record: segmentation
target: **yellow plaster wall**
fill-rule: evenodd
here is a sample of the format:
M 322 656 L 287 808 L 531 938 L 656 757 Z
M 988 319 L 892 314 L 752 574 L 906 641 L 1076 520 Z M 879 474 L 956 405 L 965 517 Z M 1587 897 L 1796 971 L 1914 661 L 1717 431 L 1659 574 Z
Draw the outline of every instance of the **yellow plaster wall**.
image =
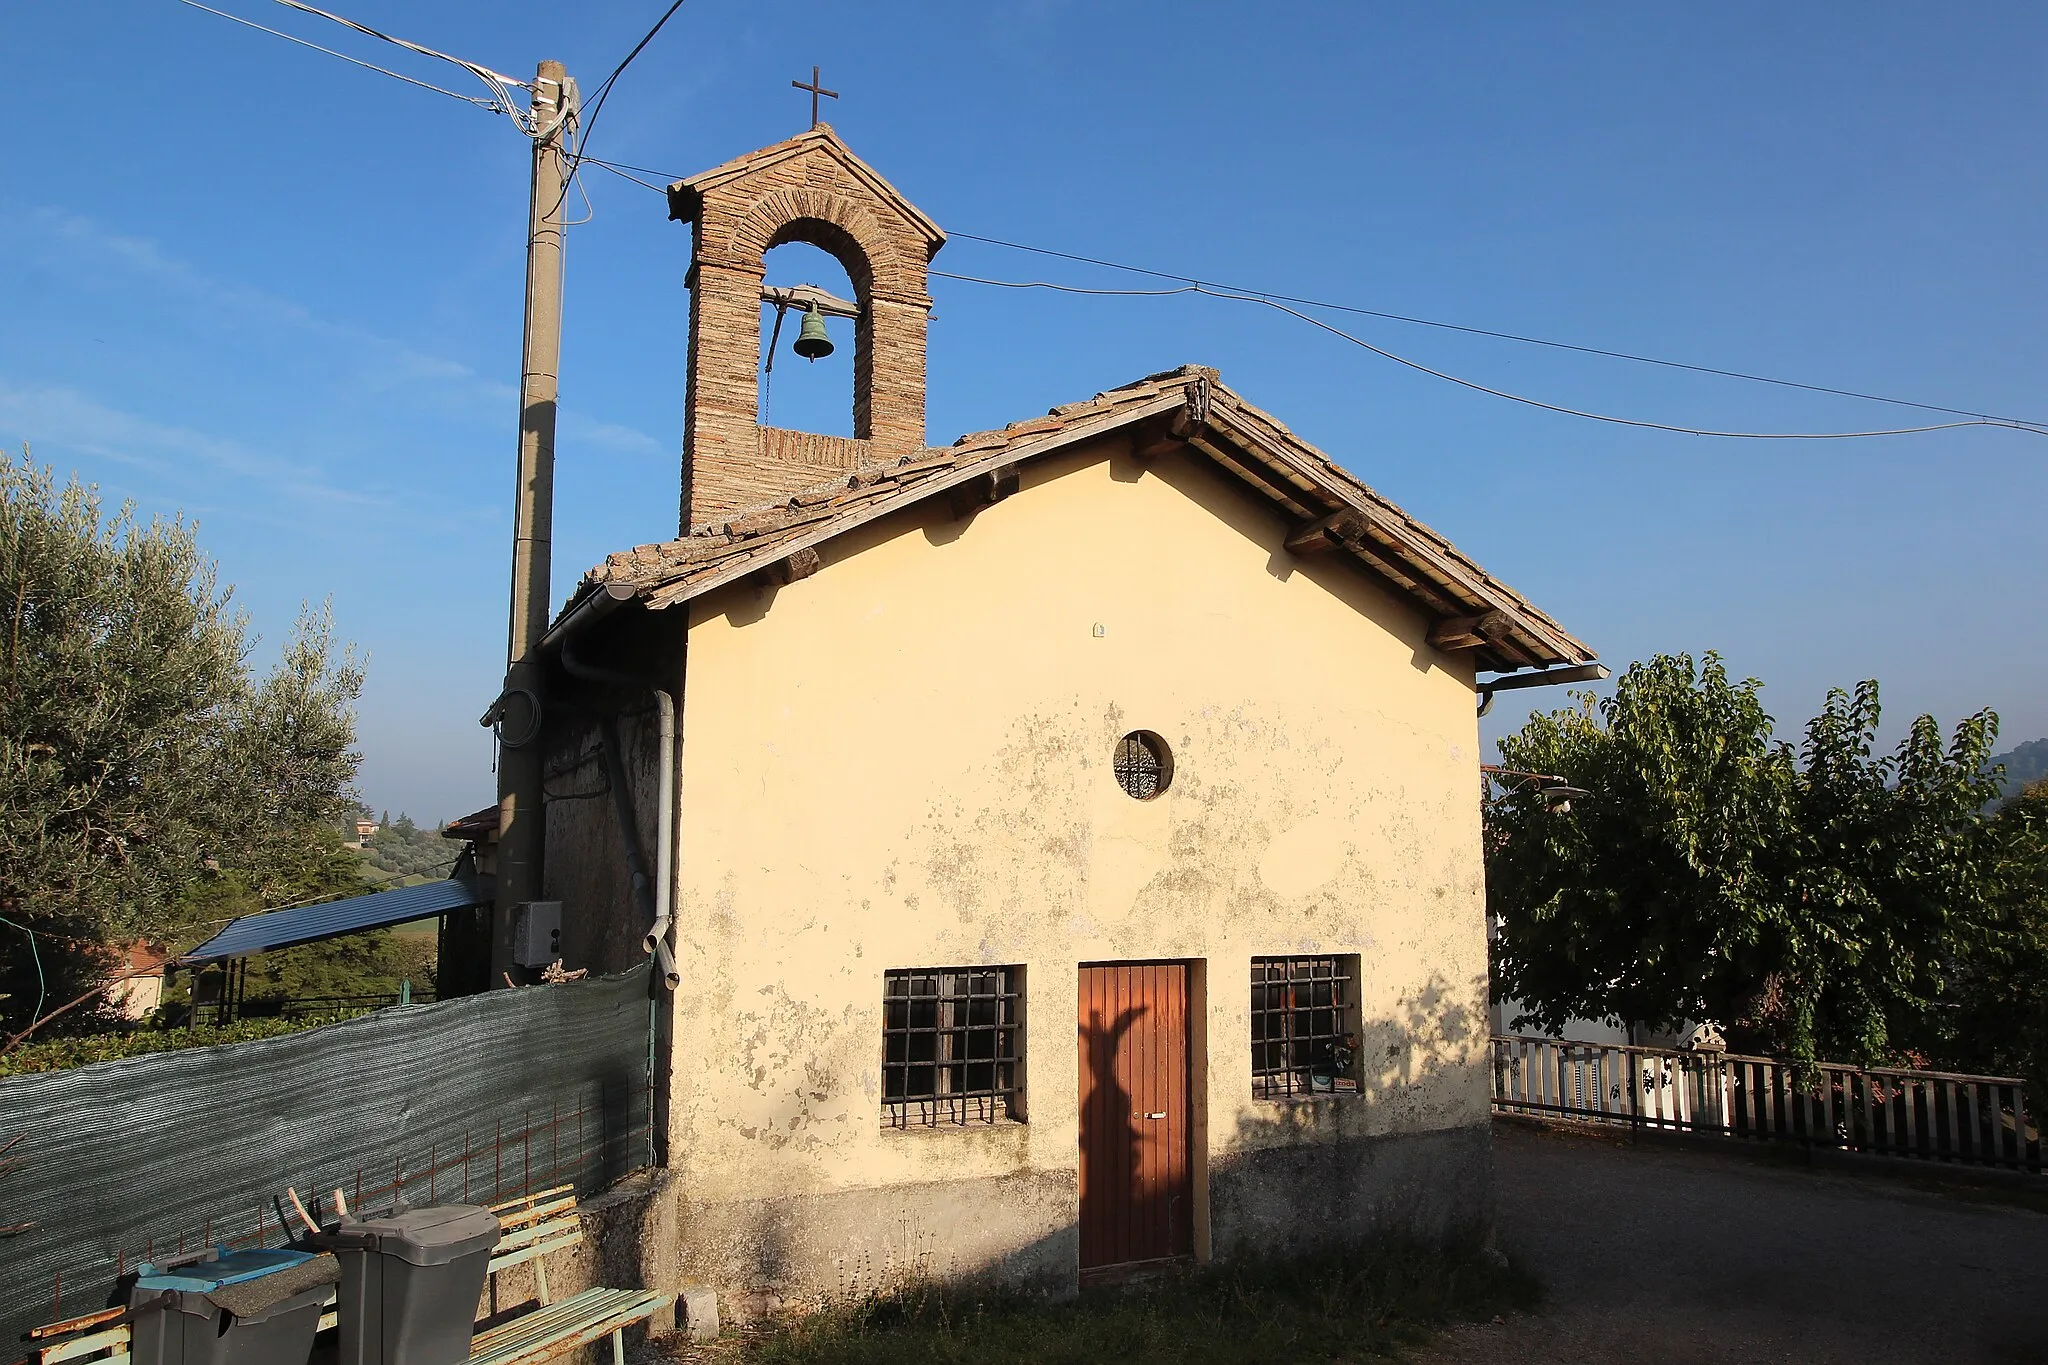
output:
M 1112 959 L 1205 959 L 1207 1048 L 1195 1074 L 1210 1167 L 1247 1148 L 1465 1127 L 1486 1122 L 1486 1009 L 1477 732 L 1469 662 L 1428 649 L 1420 614 L 1349 567 L 1288 556 L 1278 515 L 1208 465 L 1174 456 L 1140 470 L 1121 439 L 1025 470 L 1020 493 L 959 523 L 940 499 L 828 545 L 821 574 L 781 589 L 737 587 L 693 605 L 686 674 L 678 853 L 678 955 L 685 984 L 674 998 L 669 1154 L 690 1198 L 714 1203 L 1020 1172 L 1071 1172 L 1077 1163 L 1076 963 Z M 880 1122 L 881 979 L 884 968 L 1024 963 L 1029 1122 L 986 1129 L 886 1132 Z M 1250 1097 L 1248 958 L 1288 952 L 1357 953 L 1362 961 L 1364 1096 L 1283 1104 Z M 1171 790 L 1149 803 L 1126 797 L 1110 770 L 1113 741 L 1135 727 L 1165 735 L 1177 764 Z

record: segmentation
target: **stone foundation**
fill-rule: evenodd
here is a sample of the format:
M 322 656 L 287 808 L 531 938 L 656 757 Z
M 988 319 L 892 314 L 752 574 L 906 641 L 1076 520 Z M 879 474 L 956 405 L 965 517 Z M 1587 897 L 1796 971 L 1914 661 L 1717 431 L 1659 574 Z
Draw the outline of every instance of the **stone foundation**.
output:
M 1074 1293 L 1079 1243 L 1074 1217 L 1079 1193 L 1071 1171 L 860 1189 L 731 1204 L 678 1203 L 677 1220 L 681 1236 L 676 1265 L 683 1278 L 717 1286 L 723 1304 L 737 1317 L 853 1299 L 916 1281 L 985 1282 L 1012 1290 L 1058 1297 Z
M 1487 1124 L 1432 1132 L 1275 1146 L 1210 1159 L 1210 1226 L 1214 1254 L 1219 1260 L 1246 1253 L 1271 1254 L 1315 1248 L 1383 1233 L 1405 1233 L 1433 1243 L 1488 1234 L 1493 1220 L 1491 1137 Z
M 584 1207 L 586 1239 L 574 1269 L 551 1270 L 558 1295 L 586 1284 L 641 1285 L 677 1292 L 688 1282 L 713 1287 L 725 1314 L 740 1319 L 860 1297 L 918 1280 L 983 1284 L 1055 1298 L 1071 1296 L 1078 1288 L 1078 1187 L 1071 1171 L 847 1190 L 728 1204 L 691 1202 L 665 1170 L 636 1173 Z M 1294 1253 L 1383 1233 L 1409 1234 L 1430 1242 L 1484 1236 L 1491 1228 L 1493 1204 L 1490 1130 L 1480 1125 L 1426 1133 L 1278 1146 L 1210 1159 L 1210 1229 L 1215 1257 Z

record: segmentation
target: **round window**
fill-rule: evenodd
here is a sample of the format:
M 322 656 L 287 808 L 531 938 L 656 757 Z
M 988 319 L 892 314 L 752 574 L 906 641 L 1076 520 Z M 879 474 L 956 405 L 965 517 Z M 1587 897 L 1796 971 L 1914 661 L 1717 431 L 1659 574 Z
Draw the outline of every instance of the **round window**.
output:
M 1161 736 L 1146 729 L 1128 733 L 1117 742 L 1113 762 L 1114 772 L 1120 785 L 1126 794 L 1137 800 L 1149 800 L 1164 792 L 1172 781 L 1173 761 L 1170 749 Z

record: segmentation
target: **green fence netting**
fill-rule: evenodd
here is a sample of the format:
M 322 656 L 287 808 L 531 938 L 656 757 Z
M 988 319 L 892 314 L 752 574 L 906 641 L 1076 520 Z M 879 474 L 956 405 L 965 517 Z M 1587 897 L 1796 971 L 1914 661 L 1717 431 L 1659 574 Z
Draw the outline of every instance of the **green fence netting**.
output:
M 567 1183 L 587 1193 L 650 1161 L 650 974 L 645 966 L 618 977 L 509 990 L 402 1008 L 278 1038 L 139 1056 L 70 1070 L 0 1078 L 0 1352 L 33 1326 L 105 1307 L 115 1279 L 137 1261 L 215 1243 L 278 1246 L 287 1238 L 278 1203 L 287 1184 L 326 1200 L 340 1187 L 354 1208 L 375 1209 L 397 1201 L 487 1203 Z

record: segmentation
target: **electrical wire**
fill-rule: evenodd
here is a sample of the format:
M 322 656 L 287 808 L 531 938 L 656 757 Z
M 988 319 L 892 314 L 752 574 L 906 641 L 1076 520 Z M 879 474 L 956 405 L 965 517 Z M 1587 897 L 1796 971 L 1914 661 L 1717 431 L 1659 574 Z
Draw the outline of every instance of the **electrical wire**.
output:
M 2024 419 L 1714 367 L 1401 314 L 1281 293 L 1249 286 L 1234 285 L 954 230 L 947 235 L 1023 252 L 1192 285 L 1202 285 L 1259 298 L 1537 346 L 1825 394 L 2030 427 L 2048 427 L 2048 422 Z
M 500 102 L 463 94 L 383 67 L 225 11 L 216 9 L 197 0 L 177 0 L 182 4 L 271 35 L 417 87 L 447 96 L 495 113 L 514 113 Z
M 1178 288 L 1148 291 L 1087 288 L 1041 281 L 1015 282 L 964 275 L 933 269 L 931 275 L 1008 288 L 1042 288 L 1078 294 L 1148 298 L 1189 292 L 1269 305 L 1404 365 L 1475 390 L 1568 415 L 1682 433 L 1745 439 L 1834 439 L 1914 433 L 1980 425 L 2001 426 L 2048 435 L 2048 423 L 1582 345 L 1370 309 L 1243 286 L 1224 285 L 1189 276 L 953 230 L 949 236 L 1025 252 L 1177 282 Z M 1822 433 L 1766 433 L 1720 432 L 1613 417 L 1544 403 L 1444 374 L 1375 347 L 1350 334 L 1290 308 L 1292 304 L 1716 376 L 1969 418 L 1962 422 L 1864 432 Z M 586 158 L 590 162 L 645 188 L 666 194 L 665 188 L 629 174 L 634 171 L 671 180 L 683 178 L 655 168 Z
M 587 158 L 584 152 L 596 123 L 618 78 L 653 40 L 683 4 L 685 0 L 672 0 L 671 4 L 597 88 L 585 112 L 581 111 L 572 130 L 573 145 L 568 148 L 568 173 L 560 196 L 550 215 L 559 211 L 573 184 L 581 189 L 580 171 Z M 623 174 L 607 164 L 606 169 Z
M 592 130 L 617 79 L 652 41 L 685 1 L 673 0 L 669 7 L 626 56 L 612 71 L 594 93 L 589 112 L 583 123 L 585 146 Z
M 534 90 L 531 85 L 467 60 L 396 37 L 347 18 L 296 0 L 274 0 L 285 7 L 323 18 L 366 35 L 428 57 L 451 63 L 475 75 L 488 86 L 502 103 L 502 111 L 517 118 L 517 111 L 510 94 L 511 89 Z
M 562 223 L 562 227 L 585 225 L 595 218 L 595 210 L 587 191 L 579 177 L 572 175 L 569 184 L 574 186 L 584 202 L 586 211 L 585 215 L 582 219 L 566 220 Z
M 617 164 L 586 156 L 579 158 L 580 164 L 589 164 L 605 170 L 619 177 L 658 193 L 667 193 L 664 187 L 638 178 L 631 170 L 643 168 L 627 168 Z
M 1011 289 L 1044 289 L 1067 293 L 1102 296 L 1153 297 L 1190 294 L 1262 305 L 1289 315 L 1393 362 L 1464 388 L 1547 411 L 1603 423 L 1705 437 L 1748 440 L 1840 440 L 1914 434 L 1978 426 L 1996 426 L 2048 437 L 2048 429 L 2014 420 L 1987 417 L 1901 428 L 1832 432 L 1760 432 L 1707 429 L 1622 417 L 1567 407 L 1484 385 L 1425 365 L 1371 343 L 1266 296 L 1234 292 L 1200 283 L 1159 290 L 1120 290 L 1078 287 L 1043 281 L 1007 281 L 934 270 L 930 274 L 949 279 Z
M 1548 411 L 1613 424 L 1728 439 L 1845 439 L 1929 432 L 1971 426 L 1994 426 L 2048 435 L 2048 423 L 1614 350 L 1383 311 L 1244 286 L 1215 284 L 1194 277 L 957 230 L 948 235 L 1003 248 L 1180 283 L 1179 289 L 1153 291 L 1090 289 L 1040 281 L 1018 282 L 931 271 L 941 277 L 999 287 L 1050 289 L 1068 293 L 1139 297 L 1190 292 L 1273 307 L 1387 359 L 1462 387 Z M 1493 388 L 1434 369 L 1378 347 L 1287 305 L 1292 304 L 1648 365 L 1962 417 L 1963 421 L 1857 432 L 1781 433 L 1720 431 L 1625 418 L 1566 407 Z M 404 40 L 297 0 L 275 0 L 287 7 L 327 19 L 380 40 L 463 67 L 490 86 L 498 98 L 486 101 L 422 81 L 192 0 L 178 2 L 422 88 L 511 117 L 530 134 L 537 134 L 530 114 L 522 116 L 508 94 L 512 87 L 532 91 L 532 86 L 457 57 Z M 561 194 L 565 200 L 572 184 L 589 200 L 580 182 L 580 168 L 588 162 L 654 192 L 666 193 L 662 186 L 639 179 L 633 171 L 679 180 L 665 171 L 591 158 L 582 149 L 616 81 L 685 2 L 674 1 L 599 87 L 570 153 L 570 171 Z M 595 213 L 592 208 L 576 225 L 589 222 Z
M 42 1009 L 47 997 L 47 984 L 36 941 L 38 932 L 10 919 L 0 916 L 0 922 L 10 925 L 23 933 L 28 937 L 38 981 L 38 997 L 28 1026 L 24 1033 L 32 1032 L 40 1023 Z
M 587 107 L 578 110 L 567 131 L 565 153 L 568 168 L 557 203 L 548 211 L 550 217 L 559 212 L 573 186 L 582 194 L 588 207 L 588 195 L 581 182 L 581 168 L 588 158 L 584 153 L 597 120 L 618 78 L 650 43 L 685 1 L 673 0 L 670 6 L 596 89 Z M 584 219 L 563 226 L 571 226 L 589 222 L 594 216 L 594 207 Z M 604 168 L 623 175 L 621 171 L 605 163 Z M 296 0 L 280 0 L 281 3 L 296 3 Z
M 639 172 L 672 182 L 686 177 L 653 168 L 618 162 L 601 161 L 591 158 L 594 164 L 598 164 L 616 172 Z M 665 193 L 665 187 L 635 180 L 640 184 Z

